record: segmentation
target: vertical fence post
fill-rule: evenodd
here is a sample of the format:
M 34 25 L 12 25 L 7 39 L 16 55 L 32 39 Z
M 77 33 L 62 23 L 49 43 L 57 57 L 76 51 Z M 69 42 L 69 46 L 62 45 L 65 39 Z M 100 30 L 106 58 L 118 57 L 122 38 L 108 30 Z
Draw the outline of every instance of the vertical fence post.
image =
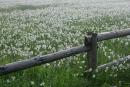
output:
M 88 32 L 86 37 L 85 38 L 85 46 L 89 47 L 90 49 L 87 54 L 87 64 L 88 68 L 86 69 L 90 70 L 90 73 L 91 73 L 96 69 L 97 63 L 97 34 L 96 33 Z M 88 75 L 90 76 L 92 75 Z

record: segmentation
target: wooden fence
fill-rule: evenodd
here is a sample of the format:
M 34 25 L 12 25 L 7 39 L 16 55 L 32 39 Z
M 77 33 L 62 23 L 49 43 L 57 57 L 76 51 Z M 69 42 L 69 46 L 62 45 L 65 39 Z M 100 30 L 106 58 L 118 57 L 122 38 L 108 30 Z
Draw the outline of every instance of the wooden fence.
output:
M 27 59 L 22 61 L 19 61 L 15 62 L 0 66 L 0 75 L 4 75 L 9 73 L 22 70 L 32 67 L 47 63 L 62 59 L 70 56 L 73 56 L 80 53 L 87 52 L 88 54 L 88 67 L 91 68 L 93 69 L 91 70 L 97 69 L 95 68 L 101 69 L 106 68 L 104 67 L 110 66 L 117 63 L 113 62 L 99 66 L 97 66 L 97 42 L 98 42 L 110 39 L 122 37 L 129 35 L 130 35 L 130 29 L 123 29 L 125 30 L 120 30 L 116 31 L 106 32 L 98 34 L 94 33 L 88 32 L 85 38 L 84 45 L 75 47 L 65 50 L 49 54 L 39 57 L 35 57 L 31 59 Z M 124 60 L 122 59 L 123 60 L 120 59 L 116 61 L 119 63 L 127 59 L 129 62 L 130 60 L 130 56 L 126 57 Z

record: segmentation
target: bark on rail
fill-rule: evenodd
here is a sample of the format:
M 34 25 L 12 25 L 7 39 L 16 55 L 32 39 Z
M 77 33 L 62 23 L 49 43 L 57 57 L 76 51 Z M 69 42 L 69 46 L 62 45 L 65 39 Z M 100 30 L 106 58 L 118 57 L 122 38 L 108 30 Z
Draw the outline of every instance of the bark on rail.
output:
M 47 63 L 62 59 L 70 56 L 84 52 L 85 52 L 90 48 L 88 48 L 84 46 L 78 46 L 80 47 L 75 47 L 65 50 L 59 52 L 51 53 L 53 54 L 48 54 L 44 56 L 39 57 L 35 57 L 31 59 L 27 59 L 25 60 L 12 63 L 7 64 L 2 66 L 0 66 L 0 75 L 4 75 L 12 72 L 18 71 L 29 68 L 35 66 L 36 66 Z
M 123 37 L 129 35 L 130 35 L 130 28 L 122 30 L 108 32 L 105 32 L 98 34 L 98 43 L 100 41 L 107 40 L 115 38 Z
M 45 55 L 46 56 L 38 57 L 34 58 L 25 60 L 12 63 L 1 66 L 0 67 L 0 75 L 2 75 L 17 71 L 25 69 L 36 66 L 47 63 L 62 59 L 67 57 L 75 55 L 80 53 L 87 52 L 89 49 L 89 47 L 85 46 L 77 46 L 79 47 L 74 47 L 69 49 L 54 53 Z M 130 35 L 130 29 L 125 29 L 127 30 L 112 31 L 113 32 L 102 33 L 98 34 L 97 39 L 98 42 L 101 41 L 110 39 L 115 38 L 117 38 L 125 36 Z

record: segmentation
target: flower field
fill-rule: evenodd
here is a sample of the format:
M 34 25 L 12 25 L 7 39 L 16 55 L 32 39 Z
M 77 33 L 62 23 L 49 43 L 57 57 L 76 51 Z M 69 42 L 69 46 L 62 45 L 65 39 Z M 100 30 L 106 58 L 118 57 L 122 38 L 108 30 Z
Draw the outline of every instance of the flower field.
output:
M 1 0 L 0 3 L 0 65 L 1 65 L 21 60 L 31 58 L 35 56 L 39 56 L 44 55 L 80 45 L 84 44 L 84 37 L 87 31 L 91 31 L 99 33 L 108 31 L 125 29 L 130 28 L 130 11 L 129 0 L 79 0 L 27 0 L 29 1 L 23 0 Z M 3 76 L 0 76 L 0 87 L 130 87 L 130 82 L 129 78 L 130 76 L 130 63 L 125 64 L 121 64 L 115 68 L 114 66 L 110 69 L 107 68 L 103 71 L 97 71 L 93 74 L 91 79 L 87 79 L 83 75 L 87 66 L 86 61 L 86 53 L 81 54 L 54 62 L 39 66 L 22 71 L 18 71 L 18 72 Z M 119 38 L 101 42 L 98 45 L 98 65 L 106 63 L 114 60 L 120 58 L 130 55 L 130 36 L 127 37 Z

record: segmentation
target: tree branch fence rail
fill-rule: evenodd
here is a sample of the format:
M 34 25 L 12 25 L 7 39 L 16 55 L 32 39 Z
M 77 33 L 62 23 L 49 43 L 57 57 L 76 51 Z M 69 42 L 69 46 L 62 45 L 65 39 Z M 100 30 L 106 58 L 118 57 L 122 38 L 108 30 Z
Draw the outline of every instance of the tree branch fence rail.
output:
M 76 55 L 77 54 L 83 53 L 87 52 L 88 63 L 88 67 L 91 68 L 93 69 L 91 70 L 95 70 L 96 68 L 102 70 L 100 69 L 105 69 L 103 68 L 108 67 L 114 65 L 118 63 L 120 63 L 125 60 L 126 61 L 130 61 L 130 56 L 128 56 L 123 59 L 116 60 L 118 61 L 116 62 L 112 62 L 98 66 L 97 65 L 97 42 L 101 42 L 102 41 L 111 39 L 116 38 L 123 37 L 129 35 L 130 35 L 130 29 L 125 29 L 121 30 L 108 32 L 105 32 L 97 34 L 96 33 L 88 32 L 86 36 L 85 37 L 84 45 L 79 46 L 70 48 L 68 49 L 53 53 L 49 54 L 39 57 L 35 57 L 31 59 L 28 59 L 24 60 L 11 63 L 3 65 L 0 66 L 0 75 L 3 75 L 18 71 L 22 70 L 36 66 L 38 66 L 42 64 L 48 63 L 59 60 L 65 58 Z

